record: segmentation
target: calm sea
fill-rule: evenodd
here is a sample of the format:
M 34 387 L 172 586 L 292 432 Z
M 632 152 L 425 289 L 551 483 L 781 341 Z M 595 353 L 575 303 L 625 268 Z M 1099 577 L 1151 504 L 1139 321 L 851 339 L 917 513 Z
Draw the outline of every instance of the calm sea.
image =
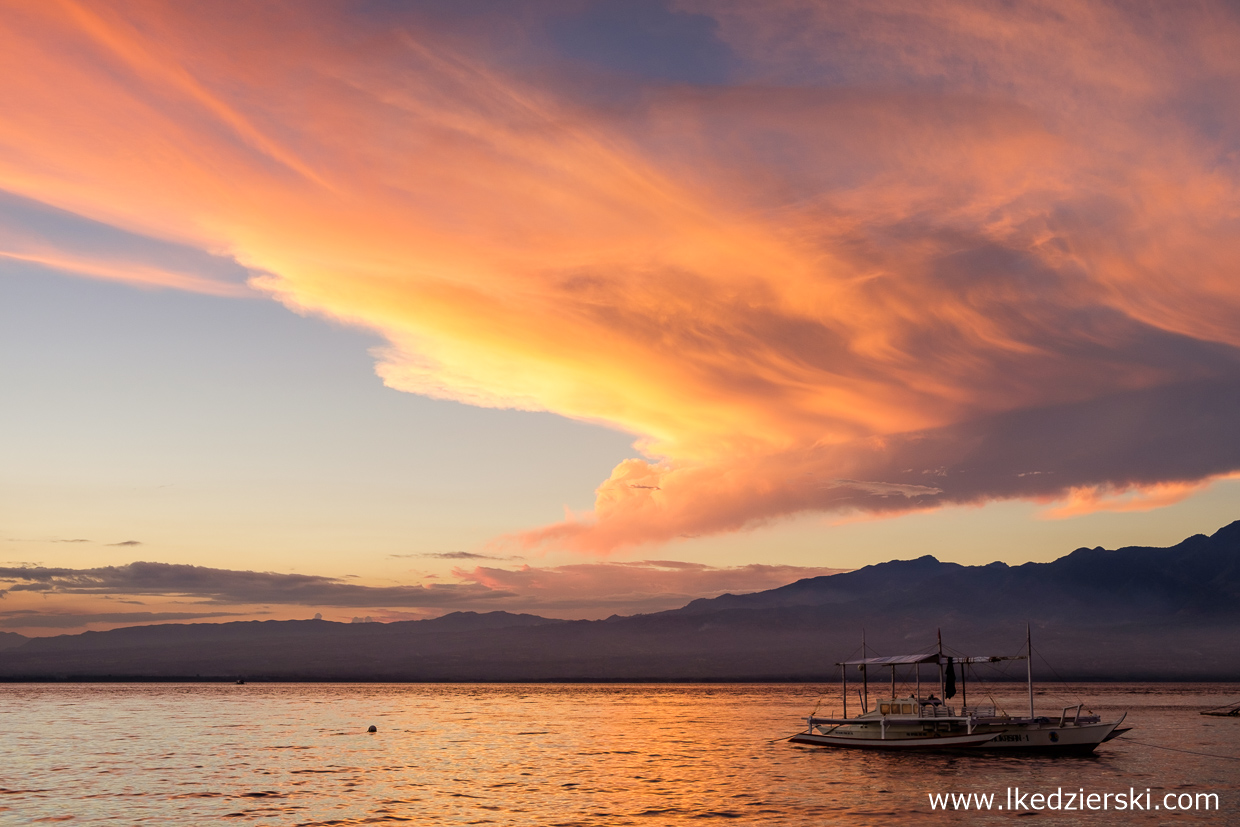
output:
M 1001 805 L 1010 787 L 1026 792 L 1142 793 L 1149 787 L 1151 803 L 1216 792 L 1220 810 L 1185 812 L 1040 812 L 1033 823 L 1078 824 L 1240 824 L 1240 719 L 1200 717 L 1197 710 L 1240 699 L 1240 684 L 1078 684 L 1039 694 L 1039 712 L 1080 701 L 1103 715 L 1127 709 L 1134 731 L 1087 758 L 968 755 L 895 755 L 795 746 L 783 741 L 821 701 L 820 714 L 839 704 L 837 687 L 806 685 L 680 685 L 0 684 L 0 823 L 212 825 L 349 825 L 399 823 L 450 825 L 670 825 L 721 822 L 763 825 L 1010 823 L 1015 812 L 932 812 L 928 793 L 991 793 Z M 999 703 L 1020 710 L 1022 687 L 1006 684 L 988 689 Z

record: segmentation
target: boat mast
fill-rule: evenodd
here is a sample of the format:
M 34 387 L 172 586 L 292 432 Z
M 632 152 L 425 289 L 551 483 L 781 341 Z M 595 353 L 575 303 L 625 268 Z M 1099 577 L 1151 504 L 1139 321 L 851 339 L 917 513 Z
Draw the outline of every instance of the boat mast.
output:
M 863 713 L 868 712 L 868 669 L 866 664 L 862 664 L 861 668 L 863 679 L 863 696 L 862 701 L 863 709 Z M 863 628 L 862 633 L 862 660 L 866 659 L 867 655 L 865 639 L 865 631 Z
M 843 712 L 842 717 L 847 719 L 847 698 L 846 675 L 847 663 L 841 663 L 842 692 L 843 702 Z
M 968 658 L 961 659 L 960 677 L 962 702 L 961 703 L 961 713 L 966 715 L 967 705 L 967 674 Z
M 1034 696 L 1032 678 L 1032 657 L 1031 634 L 1031 629 L 1029 624 L 1027 624 L 1027 677 L 1029 708 L 1029 716 L 1031 719 L 1035 717 L 1034 708 Z

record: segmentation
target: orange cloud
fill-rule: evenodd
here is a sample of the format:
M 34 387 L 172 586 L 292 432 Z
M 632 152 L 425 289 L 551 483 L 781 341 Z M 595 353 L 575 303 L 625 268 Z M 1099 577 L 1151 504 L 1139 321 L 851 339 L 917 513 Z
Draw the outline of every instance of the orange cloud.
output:
M 1041 514 L 1042 518 L 1051 520 L 1064 519 L 1100 512 L 1139 512 L 1153 510 L 1176 504 L 1222 480 L 1240 478 L 1240 474 L 1232 473 L 1190 482 L 1168 482 L 1118 488 L 1111 486 L 1072 487 L 1061 503 L 1045 509 Z
M 1240 22 L 1221 5 L 1157 10 L 1145 18 L 1099 4 L 995 5 L 703 4 L 740 63 L 733 86 L 647 85 L 625 105 L 595 100 L 568 78 L 492 52 L 487 41 L 423 16 L 379 21 L 322 4 L 173 4 L 154 1 L 61 2 L 0 8 L 7 48 L 0 55 L 0 188 L 134 232 L 198 247 L 262 273 L 251 284 L 300 312 L 320 314 L 381 332 L 378 372 L 392 388 L 479 405 L 550 411 L 632 432 L 644 458 L 625 461 L 599 489 L 595 513 L 514 538 L 595 551 L 747 527 L 806 509 L 889 512 L 1001 497 L 1043 497 L 1087 486 L 1141 486 L 1204 478 L 1240 467 L 1240 448 L 1221 423 L 1239 381 L 1240 117 L 1229 104 L 1240 87 Z M 533 11 L 505 30 L 510 50 L 544 51 Z M 1195 422 L 1193 451 L 1171 460 L 1164 445 Z M 142 275 L 143 280 L 193 288 L 181 275 Z M 1151 456 L 1144 445 L 1152 433 L 1167 437 Z

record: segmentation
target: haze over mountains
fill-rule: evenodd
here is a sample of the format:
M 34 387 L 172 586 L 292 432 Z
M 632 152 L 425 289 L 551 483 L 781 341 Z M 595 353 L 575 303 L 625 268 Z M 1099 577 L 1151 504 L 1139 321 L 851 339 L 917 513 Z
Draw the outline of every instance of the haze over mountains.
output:
M 0 639 L 0 679 L 175 679 L 465 681 L 548 680 L 813 680 L 836 676 L 835 662 L 857 653 L 863 629 L 872 654 L 904 654 L 931 649 L 938 629 L 951 650 L 973 654 L 1015 654 L 1023 646 L 1026 622 L 1032 625 L 1035 648 L 1064 679 L 1240 679 L 1240 524 L 1239 520 L 1209 536 L 1195 535 L 1170 548 L 1079 549 L 1048 564 L 969 566 L 943 563 L 929 556 L 874 565 L 846 573 L 807 579 L 768 591 L 696 600 L 677 610 L 598 621 L 568 621 L 505 613 L 454 613 L 429 621 L 346 624 L 318 620 L 146 626 L 28 640 L 12 634 Z

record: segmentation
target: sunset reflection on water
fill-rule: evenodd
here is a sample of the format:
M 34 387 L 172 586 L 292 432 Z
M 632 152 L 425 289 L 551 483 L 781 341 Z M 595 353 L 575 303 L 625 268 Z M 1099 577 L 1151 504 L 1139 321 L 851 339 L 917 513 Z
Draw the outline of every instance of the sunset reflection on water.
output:
M 965 755 L 894 755 L 793 746 L 785 742 L 816 704 L 838 702 L 838 688 L 813 685 L 637 685 L 77 684 L 0 686 L 0 745 L 5 756 L 0 819 L 23 823 L 72 816 L 74 824 L 147 823 L 198 825 L 212 822 L 279 825 L 407 823 L 535 825 L 679 824 L 718 820 L 747 824 L 1000 823 L 1011 814 L 931 813 L 928 792 L 1003 792 L 1008 787 L 1110 791 L 1128 787 L 1218 792 L 1222 811 L 1192 814 L 1193 823 L 1235 823 L 1240 797 L 1239 762 L 1145 746 L 1151 744 L 1235 757 L 1240 721 L 1202 718 L 1196 710 L 1240 696 L 1236 685 L 1097 685 L 1064 690 L 1105 713 L 1126 708 L 1141 744 L 1120 739 L 1085 759 Z M 990 686 L 994 697 L 1017 704 L 1022 686 Z M 1105 823 L 1121 815 L 1081 813 L 1079 823 Z M 1078 823 L 1068 814 L 1055 814 L 1056 823 Z M 1060 699 L 1046 696 L 1047 709 Z

